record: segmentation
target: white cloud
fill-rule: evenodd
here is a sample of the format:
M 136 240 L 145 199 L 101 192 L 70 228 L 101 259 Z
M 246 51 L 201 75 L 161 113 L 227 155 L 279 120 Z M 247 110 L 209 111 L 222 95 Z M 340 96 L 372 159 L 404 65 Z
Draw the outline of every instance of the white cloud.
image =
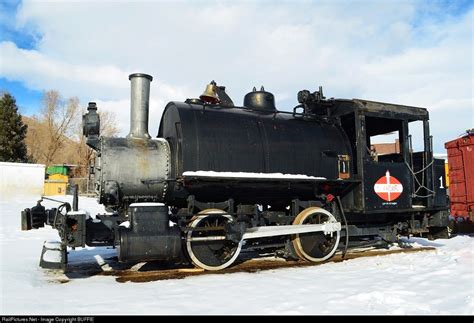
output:
M 2 75 L 10 79 L 19 80 L 23 82 L 29 87 L 35 89 L 47 89 L 52 88 L 61 90 L 64 95 L 69 96 L 78 95 L 77 90 L 83 90 L 86 86 L 90 95 L 113 96 L 118 89 L 124 91 L 127 89 L 126 84 L 123 80 L 127 80 L 127 73 L 112 65 L 102 65 L 104 66 L 71 64 L 65 60 L 51 58 L 37 50 L 27 50 L 18 48 L 13 42 L 2 42 L 0 45 L 0 52 L 2 56 L 2 60 L 1 71 Z
M 437 149 L 441 151 L 443 142 L 458 134 L 465 128 L 474 127 L 472 97 L 472 32 L 473 11 L 454 17 L 419 18 L 419 11 L 428 9 L 416 2 L 291 2 L 287 3 L 175 2 L 142 1 L 137 3 L 100 1 L 51 3 L 24 1 L 17 17 L 17 26 L 42 34 L 43 38 L 35 50 L 23 50 L 8 42 L 0 43 L 2 60 L 1 75 L 13 80 L 20 80 L 33 89 L 59 89 L 65 96 L 78 95 L 83 101 L 98 100 L 100 108 L 115 110 L 124 133 L 128 131 L 128 106 L 129 86 L 127 74 L 138 71 L 153 74 L 150 125 L 150 134 L 155 135 L 151 128 L 158 127 L 160 112 L 168 100 L 182 100 L 199 95 L 211 78 L 225 85 L 234 102 L 241 103 L 245 93 L 255 86 L 263 85 L 275 94 L 280 109 L 290 109 L 296 102 L 296 91 L 305 88 L 312 90 L 323 84 L 326 96 L 355 97 L 427 107 L 431 110 Z

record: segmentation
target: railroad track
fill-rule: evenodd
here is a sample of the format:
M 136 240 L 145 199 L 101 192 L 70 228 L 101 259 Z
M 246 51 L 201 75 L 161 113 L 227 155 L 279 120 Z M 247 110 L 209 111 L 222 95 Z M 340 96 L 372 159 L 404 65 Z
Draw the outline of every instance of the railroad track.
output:
M 242 272 L 253 273 L 268 270 L 287 268 L 308 267 L 317 266 L 329 263 L 335 263 L 360 258 L 380 256 L 403 253 L 427 252 L 437 250 L 433 247 L 419 247 L 417 248 L 386 250 L 379 249 L 360 251 L 362 250 L 351 250 L 346 254 L 345 258 L 339 253 L 329 260 L 322 263 L 317 263 L 298 261 L 286 261 L 280 258 L 272 258 L 268 257 L 264 258 L 244 260 L 232 267 L 217 271 L 206 271 L 202 269 L 192 267 L 186 268 L 174 268 L 154 262 L 134 264 L 131 268 L 117 262 L 115 257 L 104 260 L 99 256 L 96 263 L 93 263 L 77 265 L 71 264 L 66 273 L 58 273 L 50 272 L 54 282 L 65 283 L 77 278 L 84 278 L 94 276 L 114 276 L 117 282 L 133 282 L 138 283 L 162 280 L 175 279 L 182 279 L 188 277 L 214 274 L 226 274 Z

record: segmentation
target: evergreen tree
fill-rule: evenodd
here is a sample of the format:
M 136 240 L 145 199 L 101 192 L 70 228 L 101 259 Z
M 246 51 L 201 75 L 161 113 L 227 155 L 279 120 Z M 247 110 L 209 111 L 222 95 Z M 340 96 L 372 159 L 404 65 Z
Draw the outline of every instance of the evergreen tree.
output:
M 4 95 L 0 94 L 0 161 L 9 162 L 28 162 L 26 143 L 24 141 L 26 137 L 27 127 L 22 121 L 21 115 L 18 112 L 18 107 L 17 109 L 15 98 L 6 92 Z

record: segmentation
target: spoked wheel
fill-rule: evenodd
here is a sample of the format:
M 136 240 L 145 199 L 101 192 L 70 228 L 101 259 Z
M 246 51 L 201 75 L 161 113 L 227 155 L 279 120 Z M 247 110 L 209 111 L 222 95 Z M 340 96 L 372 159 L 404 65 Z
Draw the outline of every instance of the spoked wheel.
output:
M 292 243 L 296 253 L 300 259 L 313 262 L 321 262 L 331 258 L 334 254 L 338 246 L 340 238 L 340 231 L 336 231 L 331 234 L 324 234 L 324 232 L 313 232 L 293 235 L 292 239 Z M 337 222 L 334 216 L 329 212 L 324 209 L 317 207 L 311 207 L 301 211 L 292 223 L 296 225 L 307 224 L 320 224 Z
M 190 225 L 191 228 L 202 229 L 200 230 L 192 230 L 187 233 L 186 244 L 187 251 L 194 265 L 207 270 L 221 270 L 231 265 L 237 258 L 240 252 L 242 245 L 242 240 L 238 243 L 225 238 L 225 225 L 234 219 L 222 210 L 216 209 L 207 209 L 200 212 L 192 221 Z

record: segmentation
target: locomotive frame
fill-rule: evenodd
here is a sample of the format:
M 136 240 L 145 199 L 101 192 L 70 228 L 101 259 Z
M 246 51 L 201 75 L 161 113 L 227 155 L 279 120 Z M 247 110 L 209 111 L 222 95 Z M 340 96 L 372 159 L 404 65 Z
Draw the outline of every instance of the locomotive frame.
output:
M 58 230 L 62 242 L 56 244 L 44 243 L 40 266 L 48 268 L 67 268 L 67 247 L 117 245 L 119 261 L 165 260 L 180 263 L 190 262 L 206 270 L 220 270 L 233 264 L 242 250 L 271 251 L 284 258 L 316 262 L 328 260 L 339 249 L 362 243 L 380 244 L 396 241 L 400 235 L 428 233 L 435 238 L 447 233 L 448 215 L 446 189 L 434 179 L 444 175 L 444 163 L 433 158 L 432 141 L 429 130 L 429 115 L 427 109 L 356 99 L 325 99 L 321 88 L 314 93 L 304 90 L 298 93 L 299 105 L 291 112 L 277 111 L 273 95 L 263 89 L 246 94 L 242 108 L 235 106 L 222 87 L 211 81 L 201 99 L 189 99 L 184 102 L 170 102 L 164 110 L 157 139 L 151 139 L 148 133 L 148 107 L 151 76 L 139 73 L 130 75 L 132 100 L 130 134 L 125 138 L 108 138 L 99 136 L 100 122 L 95 103 L 91 102 L 83 118 L 84 130 L 88 145 L 96 151 L 95 174 L 99 201 L 112 213 L 91 217 L 85 210 L 78 210 L 77 193 L 72 208 L 67 202 L 56 209 L 47 210 L 40 204 L 22 212 L 22 229 L 27 230 L 49 224 Z M 400 145 L 400 152 L 375 157 L 371 152 L 371 136 L 397 132 Z M 422 121 L 424 151 L 413 152 L 408 123 Z M 51 262 L 48 253 L 57 253 L 59 261 Z

